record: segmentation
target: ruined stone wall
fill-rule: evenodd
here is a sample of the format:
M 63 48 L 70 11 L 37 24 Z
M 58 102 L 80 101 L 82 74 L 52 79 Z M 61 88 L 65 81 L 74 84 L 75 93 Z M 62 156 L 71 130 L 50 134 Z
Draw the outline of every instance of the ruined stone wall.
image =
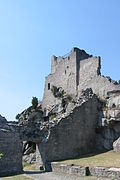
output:
M 57 87 L 62 87 L 67 94 L 76 94 L 76 51 L 73 50 L 69 57 L 65 57 L 67 58 L 59 57 L 58 58 L 52 57 L 52 64 L 51 73 L 50 75 L 46 77 L 45 84 L 44 95 L 42 103 L 42 104 L 43 109 L 45 107 L 50 108 L 48 107 L 56 104 L 55 101 L 56 100 L 52 94 L 51 90 L 52 86 L 53 85 Z
M 81 94 L 81 91 L 86 89 L 88 88 L 92 88 L 94 93 L 98 95 L 102 98 L 107 96 L 107 92 L 110 91 L 116 90 L 120 90 L 120 85 L 115 85 L 113 81 L 107 78 L 108 77 L 101 76 L 100 72 L 101 66 L 101 61 L 100 57 L 92 57 L 94 56 L 88 54 L 83 50 L 81 50 L 77 48 L 73 48 L 70 54 L 66 57 L 57 57 L 53 56 L 51 62 L 51 73 L 50 75 L 46 77 L 44 93 L 44 95 L 42 103 L 43 108 L 45 108 L 45 106 L 48 110 L 51 106 L 56 104 L 56 100 L 52 94 L 50 89 L 53 85 L 58 87 L 62 87 L 67 94 L 71 94 L 78 95 L 79 98 Z M 48 85 L 49 87 L 50 85 L 49 90 L 48 89 Z
M 109 99 L 107 105 L 108 103 L 108 108 L 109 108 L 112 109 L 110 108 L 117 109 L 120 111 L 120 91 L 116 91 L 116 93 L 114 90 L 113 92 L 109 93 L 111 92 L 108 93 Z
M 0 176 L 4 176 L 15 173 L 19 173 L 22 172 L 22 143 L 19 137 L 19 134 L 16 133 L 11 131 L 11 130 L 4 129 L 0 129 L 0 153 L 4 154 L 0 160 Z
M 59 123 L 52 128 L 50 130 L 50 134 L 47 142 L 46 143 L 46 160 L 49 161 L 59 160 L 76 157 L 82 154 L 85 154 L 91 152 L 95 147 L 95 139 L 96 135 L 95 133 L 95 129 L 97 125 L 97 114 L 98 116 L 97 107 L 98 100 L 97 102 L 96 96 L 94 96 L 86 102 L 81 105 L 82 106 L 77 107 L 66 117 L 61 119 Z
M 80 66 L 79 79 L 78 94 L 80 97 L 81 91 L 82 89 L 91 88 L 92 88 L 93 92 L 98 95 L 102 98 L 107 96 L 107 92 L 110 91 L 120 89 L 120 86 L 118 85 L 116 85 L 106 77 L 100 75 L 100 70 L 101 66 L 100 64 L 101 62 L 100 57 L 93 57 L 85 60 L 80 61 Z
M 56 104 L 56 100 L 52 94 L 50 88 L 51 90 L 52 85 L 56 86 L 57 87 L 62 87 L 67 94 L 71 94 L 76 95 L 77 93 L 77 88 L 79 81 L 79 69 L 80 61 L 89 57 L 89 55 L 83 50 L 81 50 L 77 48 L 73 48 L 71 52 L 68 56 L 64 57 L 58 57 L 52 56 L 51 63 L 51 73 L 50 75 L 46 77 L 45 84 L 44 94 L 42 104 L 43 109 L 45 106 L 48 110 L 49 108 L 49 107 Z M 49 89 L 48 87 L 49 85 Z

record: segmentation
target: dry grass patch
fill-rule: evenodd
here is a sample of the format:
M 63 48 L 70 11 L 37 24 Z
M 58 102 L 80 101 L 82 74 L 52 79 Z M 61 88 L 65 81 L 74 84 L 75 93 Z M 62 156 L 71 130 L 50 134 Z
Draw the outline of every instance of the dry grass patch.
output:
M 36 171 L 36 164 L 29 164 L 27 165 L 24 166 L 24 171 Z
M 88 156 L 84 156 L 80 158 L 72 159 L 68 160 L 60 161 L 60 163 L 69 164 L 73 164 L 83 166 L 95 167 L 99 166 L 100 168 L 100 166 L 105 167 L 116 167 L 120 168 L 120 153 L 115 152 L 111 151 L 107 152 L 99 154 L 93 155 L 95 154 L 89 154 Z

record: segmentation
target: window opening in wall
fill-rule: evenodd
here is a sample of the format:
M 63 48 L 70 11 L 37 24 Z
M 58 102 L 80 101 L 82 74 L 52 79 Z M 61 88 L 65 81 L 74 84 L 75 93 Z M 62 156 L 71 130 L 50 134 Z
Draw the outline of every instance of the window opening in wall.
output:
M 70 60 L 70 57 L 68 55 L 68 60 Z
M 114 102 L 112 105 L 112 108 L 116 108 L 116 106 Z
M 67 70 L 69 67 L 70 66 L 67 66 Z
M 65 73 L 66 75 L 66 71 L 65 69 Z
M 48 83 L 48 90 L 50 90 L 50 83 Z

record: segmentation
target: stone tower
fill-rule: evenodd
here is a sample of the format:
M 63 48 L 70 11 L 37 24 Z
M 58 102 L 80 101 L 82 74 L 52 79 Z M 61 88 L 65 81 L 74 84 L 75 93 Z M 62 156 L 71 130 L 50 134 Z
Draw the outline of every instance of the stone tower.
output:
M 98 55 L 98 57 L 87 54 L 84 50 L 80 50 L 79 48 L 74 47 L 69 54 L 68 54 L 64 56 L 55 57 L 57 56 L 52 56 L 51 61 L 51 74 L 49 74 L 46 78 L 45 83 L 44 94 L 42 104 L 43 109 L 45 108 L 49 110 L 52 106 L 56 104 L 56 99 L 53 95 L 51 91 L 51 88 L 53 85 L 57 87 L 61 87 L 67 94 L 70 94 L 78 97 L 78 99 L 81 95 L 81 92 L 87 88 L 92 88 L 93 92 L 102 98 L 107 96 L 107 92 L 109 91 L 116 90 L 120 89 L 120 86 L 115 84 L 115 81 L 112 80 L 107 77 L 101 76 L 101 71 L 100 73 L 101 65 L 101 59 Z
M 52 56 L 51 61 L 51 74 L 50 74 L 46 77 L 45 84 L 44 94 L 42 103 L 43 109 L 44 107 L 48 108 L 53 105 L 55 104 L 55 99 L 51 92 L 51 88 L 53 85 L 57 87 L 62 87 L 67 94 L 70 94 L 77 95 L 78 91 L 79 81 L 80 77 L 80 61 L 86 59 L 87 59 L 91 56 L 88 54 L 83 50 L 81 50 L 77 48 L 73 48 L 70 53 L 64 56 L 55 57 L 57 56 Z

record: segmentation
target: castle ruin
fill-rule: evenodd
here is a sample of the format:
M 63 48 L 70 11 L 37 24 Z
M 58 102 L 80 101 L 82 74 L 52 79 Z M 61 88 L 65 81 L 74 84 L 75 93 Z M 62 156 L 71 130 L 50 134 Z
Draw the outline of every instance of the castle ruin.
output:
M 2 151 L 3 156 L 0 160 L 0 176 L 18 172 L 22 172 L 22 145 L 23 141 L 31 141 L 36 143 L 36 160 L 38 167 L 43 166 L 45 170 L 49 169 L 48 163 L 52 161 L 73 158 L 95 151 L 96 149 L 107 150 L 111 150 L 114 141 L 120 137 L 120 85 L 108 77 L 102 76 L 100 71 L 101 67 L 101 61 L 100 57 L 94 57 L 88 54 L 83 50 L 74 47 L 69 54 L 61 57 L 52 56 L 51 63 L 51 74 L 46 77 L 43 99 L 41 104 L 42 108 L 37 107 L 37 110 L 30 107 L 23 111 L 20 116 L 18 124 L 11 124 L 5 120 L 0 115 L 0 154 Z M 56 97 L 51 90 L 53 86 L 64 90 L 64 95 L 60 98 Z
M 56 100 L 51 92 L 51 87 L 53 86 L 60 87 L 68 94 L 70 94 L 79 98 L 81 95 L 82 90 L 84 90 L 88 88 L 92 88 L 93 92 L 99 96 L 102 97 L 106 97 L 108 92 L 113 90 L 117 90 L 120 89 L 120 85 L 115 85 L 115 82 L 106 77 L 102 76 L 100 71 L 101 67 L 101 58 L 87 54 L 84 50 L 81 50 L 77 48 L 73 48 L 70 53 L 64 56 L 58 56 L 60 57 L 52 56 L 51 61 L 51 74 L 50 74 L 46 77 L 45 82 L 44 94 L 42 102 L 42 107 L 45 108 L 50 109 L 52 105 L 56 105 Z

